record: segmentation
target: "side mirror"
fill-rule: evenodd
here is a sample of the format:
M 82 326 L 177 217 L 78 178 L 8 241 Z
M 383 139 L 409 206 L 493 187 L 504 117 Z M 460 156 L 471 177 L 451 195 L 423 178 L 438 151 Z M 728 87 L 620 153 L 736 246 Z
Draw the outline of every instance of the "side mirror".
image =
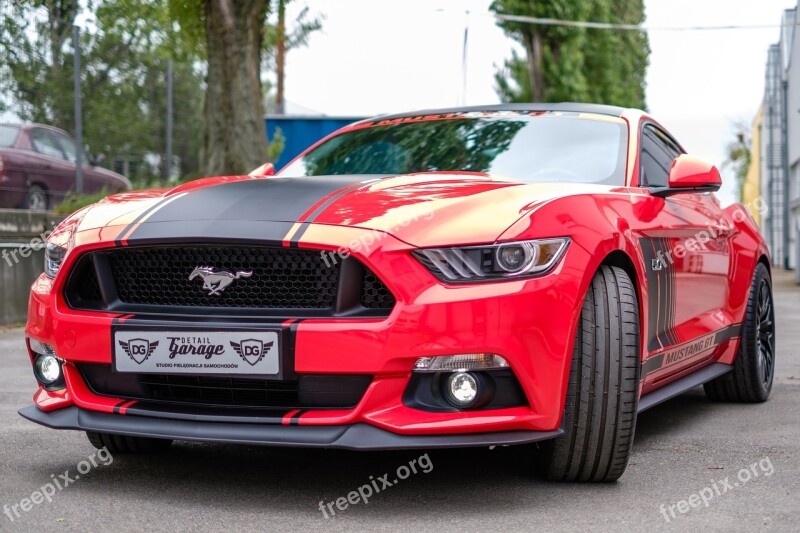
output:
M 105 160 L 105 156 L 102 152 L 97 154 L 91 155 L 88 156 L 88 162 L 92 167 L 102 164 Z
M 664 197 L 683 192 L 712 192 L 720 189 L 722 182 L 718 169 L 712 164 L 692 156 L 681 154 L 674 160 L 668 177 L 668 186 L 652 189 L 651 195 Z
M 275 175 L 275 168 L 273 164 L 267 161 L 266 163 L 257 168 L 249 173 L 250 176 L 258 177 L 262 177 L 271 176 Z

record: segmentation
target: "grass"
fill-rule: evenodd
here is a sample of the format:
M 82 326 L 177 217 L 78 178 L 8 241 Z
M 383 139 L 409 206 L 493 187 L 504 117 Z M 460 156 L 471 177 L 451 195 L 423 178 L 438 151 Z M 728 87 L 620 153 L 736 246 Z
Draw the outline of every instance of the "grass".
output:
M 58 214 L 68 215 L 85 206 L 95 203 L 109 195 L 108 191 L 105 188 L 96 193 L 80 195 L 71 193 L 64 197 L 62 201 L 53 208 L 53 211 Z

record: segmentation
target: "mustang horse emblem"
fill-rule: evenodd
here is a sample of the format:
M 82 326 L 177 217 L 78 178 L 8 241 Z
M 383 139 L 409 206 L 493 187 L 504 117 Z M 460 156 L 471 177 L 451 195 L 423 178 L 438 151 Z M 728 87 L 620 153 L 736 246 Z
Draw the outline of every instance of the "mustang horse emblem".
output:
M 195 268 L 189 276 L 190 281 L 199 276 L 204 282 L 202 288 L 209 291 L 209 295 L 219 295 L 235 280 L 242 278 L 248 278 L 252 275 L 253 271 L 238 270 L 234 273 L 224 270 L 215 270 L 214 268 L 206 266 L 200 266 Z

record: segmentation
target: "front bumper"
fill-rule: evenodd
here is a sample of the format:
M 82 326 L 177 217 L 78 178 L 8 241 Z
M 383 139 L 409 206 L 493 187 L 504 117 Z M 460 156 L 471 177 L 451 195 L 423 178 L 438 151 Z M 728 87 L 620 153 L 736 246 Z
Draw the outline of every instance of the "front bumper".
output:
M 132 327 L 193 328 L 221 328 L 266 323 L 258 318 L 187 317 L 173 316 L 149 317 L 71 310 L 61 296 L 65 274 L 53 281 L 40 277 L 32 289 L 26 333 L 53 346 L 63 361 L 67 388 L 59 393 L 39 389 L 33 398 L 41 414 L 34 416 L 26 409 L 22 416 L 52 427 L 179 439 L 278 444 L 297 445 L 370 449 L 410 447 L 399 442 L 428 442 L 421 446 L 460 446 L 530 442 L 558 436 L 563 411 L 575 328 L 585 283 L 585 265 L 590 261 L 587 252 L 577 245 L 571 246 L 556 268 L 542 278 L 446 287 L 411 256 L 409 246 L 387 235 L 371 251 L 354 255 L 384 280 L 396 297 L 397 305 L 387 318 L 309 318 L 269 324 L 288 329 L 293 336 L 290 363 L 295 374 L 367 374 L 375 376 L 358 404 L 349 409 L 308 410 L 294 416 L 292 426 L 280 418 L 242 425 L 235 417 L 221 420 L 151 417 L 126 403 L 126 399 L 95 394 L 87 385 L 76 366 L 83 363 L 111 364 L 112 329 L 121 324 Z M 527 399 L 527 406 L 465 411 L 429 412 L 405 404 L 403 398 L 416 358 L 462 353 L 496 353 L 507 360 Z M 360 236 L 359 229 L 311 226 L 302 245 L 319 249 L 333 249 Z M 69 271 L 79 251 L 101 248 L 94 236 L 77 233 L 77 245 L 62 268 Z M 147 434 L 152 423 L 161 433 Z M 375 439 L 354 443 L 354 437 Z M 443 437 L 429 442 L 422 437 Z
M 240 423 L 175 420 L 140 416 L 125 416 L 91 411 L 73 406 L 46 413 L 33 405 L 19 410 L 20 415 L 29 420 L 54 429 L 77 430 L 142 437 L 209 442 L 312 448 L 332 448 L 356 450 L 383 450 L 475 447 L 524 444 L 559 437 L 563 430 L 545 432 L 535 431 L 518 431 L 441 435 L 400 435 L 363 423 L 327 426 L 289 426 Z

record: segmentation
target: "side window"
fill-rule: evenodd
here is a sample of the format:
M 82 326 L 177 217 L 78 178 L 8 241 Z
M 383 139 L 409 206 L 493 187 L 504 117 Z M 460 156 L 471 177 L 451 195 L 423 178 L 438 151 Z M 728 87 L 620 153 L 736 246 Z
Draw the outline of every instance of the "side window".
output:
M 66 159 L 64 154 L 61 148 L 56 141 L 50 134 L 50 131 L 42 128 L 36 128 L 31 131 L 31 139 L 34 150 L 44 155 L 61 159 Z
M 48 132 L 61 148 L 67 161 L 74 163 L 76 162 L 76 150 L 74 142 L 70 137 L 62 133 L 52 131 Z
M 642 133 L 641 144 L 641 174 L 640 181 L 643 186 L 652 187 L 666 187 L 668 183 L 668 176 L 673 160 L 682 152 L 667 136 L 651 125 L 645 125 Z

